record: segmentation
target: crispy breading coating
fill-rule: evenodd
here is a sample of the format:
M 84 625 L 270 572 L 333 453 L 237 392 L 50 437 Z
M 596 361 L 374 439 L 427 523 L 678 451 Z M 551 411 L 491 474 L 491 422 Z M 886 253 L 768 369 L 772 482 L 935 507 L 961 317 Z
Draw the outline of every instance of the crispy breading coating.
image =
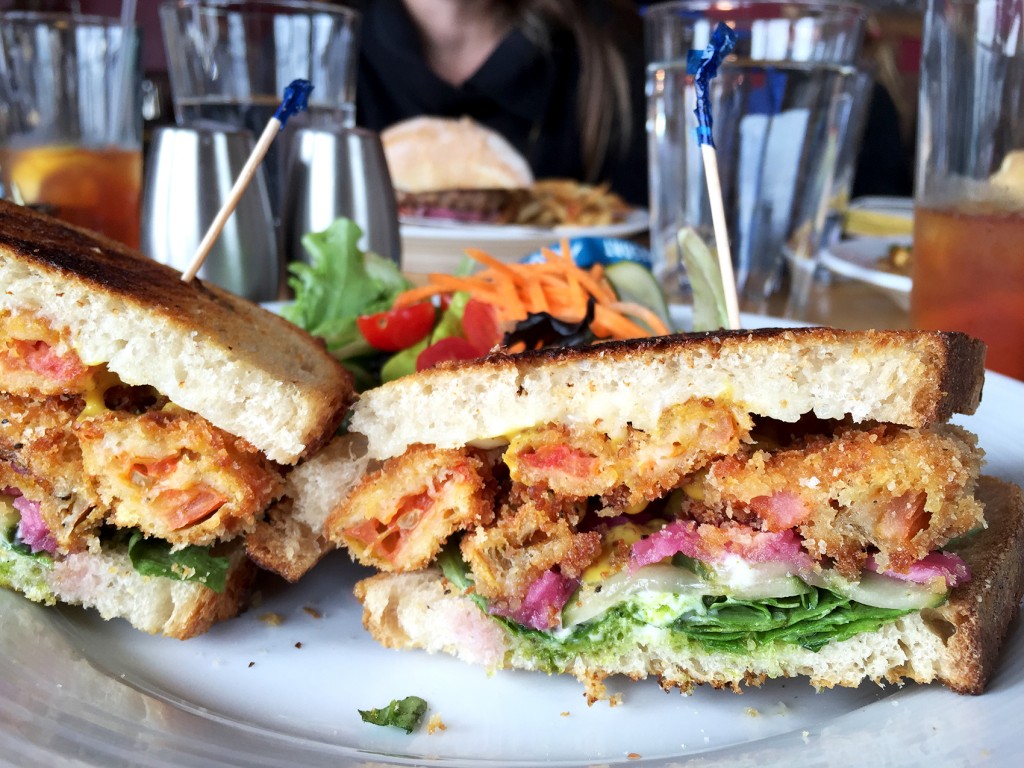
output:
M 514 437 L 504 455 L 512 479 L 525 485 L 538 485 L 550 489 L 560 496 L 575 499 L 602 496 L 607 514 L 615 514 L 660 497 L 679 484 L 683 478 L 717 458 L 735 453 L 747 438 L 752 424 L 748 415 L 734 407 L 717 403 L 709 399 L 689 400 L 666 409 L 659 419 L 655 430 L 647 432 L 628 427 L 624 439 L 614 440 L 596 430 L 570 429 L 563 425 L 548 425 L 524 431 Z
M 87 548 L 104 516 L 94 482 L 84 470 L 80 448 L 74 430 L 76 418 L 83 406 L 82 398 L 75 396 L 28 397 L 0 393 L 0 457 L 9 463 L 11 478 L 8 484 L 19 488 L 27 496 L 39 502 L 41 515 L 61 551 L 80 551 Z
M 509 502 L 504 505 L 494 524 L 488 527 L 480 526 L 462 538 L 461 551 L 472 572 L 476 591 L 505 609 L 516 611 L 531 584 L 545 572 L 557 566 L 564 577 L 577 578 L 601 553 L 601 536 L 595 532 L 577 532 L 574 527 L 583 513 L 578 504 L 566 501 L 564 511 L 557 504 L 547 503 L 516 492 L 515 487 Z
M 475 449 L 439 450 L 430 446 L 414 445 L 401 456 L 390 459 L 364 479 L 330 515 L 324 528 L 332 542 L 346 545 L 357 561 L 389 571 L 413 570 L 428 565 L 439 551 L 447 538 L 455 532 L 490 523 L 494 516 L 494 493 L 492 472 L 484 453 Z
M 38 396 L 85 392 L 93 383 L 94 369 L 84 365 L 74 350 L 70 348 L 63 334 L 51 328 L 47 322 L 26 313 L 15 315 L 3 310 L 0 314 L 0 390 L 10 393 Z
M 196 414 L 171 406 L 137 415 L 113 410 L 79 423 L 76 428 L 85 470 L 95 479 L 101 499 L 110 509 L 109 521 L 119 527 L 136 528 L 179 545 L 205 545 L 249 531 L 268 504 L 281 493 L 283 482 L 279 469 L 252 445 L 217 428 Z
M 865 429 L 843 427 L 834 436 L 814 435 L 797 444 L 772 453 L 761 451 L 716 461 L 705 477 L 704 492 L 706 504 L 752 510 L 770 531 L 797 526 L 812 553 L 834 558 L 841 571 L 853 577 L 859 572 L 867 553 L 877 548 L 876 561 L 880 567 L 901 570 L 956 537 L 983 524 L 983 508 L 972 496 L 982 457 L 975 438 L 960 427 L 939 424 L 926 430 L 883 426 Z

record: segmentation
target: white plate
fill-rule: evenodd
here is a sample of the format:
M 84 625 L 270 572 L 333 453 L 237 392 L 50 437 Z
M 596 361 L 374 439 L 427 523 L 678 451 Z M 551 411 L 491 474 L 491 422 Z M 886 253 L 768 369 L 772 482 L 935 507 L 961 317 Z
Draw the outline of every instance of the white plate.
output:
M 411 765 L 512 767 L 532 765 L 755 766 L 832 766 L 1005 765 L 1020 764 L 1024 749 L 1015 725 L 1024 702 L 1024 629 L 1013 625 L 1000 667 L 983 697 L 958 696 L 939 686 L 875 687 L 815 693 L 804 680 L 774 682 L 740 695 L 700 688 L 690 697 L 664 693 L 652 682 L 616 682 L 611 689 L 624 693 L 621 706 L 585 705 L 580 684 L 571 679 L 519 672 L 488 674 L 449 657 L 381 649 L 364 634 L 350 586 L 363 572 L 338 553 L 293 588 L 267 583 L 261 606 L 186 643 L 143 635 L 118 622 L 104 622 L 85 610 L 43 608 L 0 589 L 0 733 L 3 749 L 0 761 L 16 765 L 225 765 L 274 766 Z M 956 420 L 978 434 L 987 453 L 989 473 L 1024 484 L 1018 437 L 1024 430 L 1024 384 L 990 373 L 979 414 Z M 448 727 L 442 732 L 412 734 L 362 723 L 356 711 L 411 694 L 423 696 Z M 284 618 L 278 627 L 260 619 L 270 612 Z
M 402 269 L 410 273 L 450 272 L 458 268 L 463 259 L 464 248 L 478 248 L 503 261 L 516 261 L 542 247 L 556 245 L 561 238 L 588 237 L 609 237 L 626 238 L 645 232 L 649 225 L 649 215 L 646 209 L 634 209 L 624 221 L 612 225 L 595 227 L 567 227 L 545 228 L 504 225 L 465 224 L 454 222 L 434 222 L 417 219 L 403 220 L 400 228 L 402 243 Z
M 888 254 L 890 247 L 897 245 L 909 245 L 911 240 L 904 238 L 877 238 L 863 237 L 855 239 L 840 241 L 823 250 L 821 257 L 822 264 L 834 273 L 870 284 L 877 287 L 886 293 L 903 309 L 909 309 L 911 277 L 882 269 L 878 265 Z

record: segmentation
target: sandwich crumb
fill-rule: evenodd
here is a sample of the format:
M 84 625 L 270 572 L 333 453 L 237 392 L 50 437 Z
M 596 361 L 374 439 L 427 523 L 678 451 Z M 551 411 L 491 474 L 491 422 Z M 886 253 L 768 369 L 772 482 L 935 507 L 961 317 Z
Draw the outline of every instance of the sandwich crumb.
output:
M 299 641 L 295 643 L 294 646 L 296 649 L 301 649 L 303 645 L 301 641 Z
M 622 693 L 617 693 L 607 699 L 610 707 L 614 707 L 618 706 L 622 704 Z
M 310 606 L 304 606 L 303 610 L 314 619 L 318 619 L 322 618 L 322 613 L 314 607 Z
M 627 759 L 632 760 L 638 760 L 642 758 L 642 757 L 639 753 L 631 752 L 627 754 Z
M 560 716 L 564 717 L 568 717 L 570 716 L 570 712 L 568 711 L 562 711 L 560 714 Z
M 803 729 L 801 737 L 804 744 L 809 744 L 810 742 L 810 736 L 809 731 Z
M 745 713 L 750 717 L 755 718 L 760 716 L 760 712 L 756 708 L 750 707 L 745 708 Z
M 427 732 L 431 735 L 438 731 L 446 731 L 447 727 L 438 713 L 434 713 L 428 720 L 427 727 Z
M 282 615 L 274 612 L 268 612 L 263 614 L 259 617 L 261 621 L 269 626 L 281 626 L 285 620 Z
M 251 668 L 255 666 L 255 662 L 253 661 L 249 661 L 247 667 L 247 668 Z

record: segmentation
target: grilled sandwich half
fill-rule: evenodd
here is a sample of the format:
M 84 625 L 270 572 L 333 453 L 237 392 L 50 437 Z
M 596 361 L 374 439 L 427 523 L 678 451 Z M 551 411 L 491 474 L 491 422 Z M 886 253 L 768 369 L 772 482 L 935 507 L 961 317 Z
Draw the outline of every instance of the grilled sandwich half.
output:
M 505 355 L 431 369 L 364 393 L 354 407 L 350 428 L 367 439 L 368 472 L 327 520 L 328 537 L 380 572 L 356 585 L 366 627 L 386 646 L 444 651 L 495 668 L 521 668 L 576 675 L 592 699 L 603 697 L 608 675 L 657 676 L 665 687 L 738 686 L 768 678 L 806 676 L 816 687 L 855 686 L 864 680 L 941 682 L 960 692 L 981 692 L 1021 596 L 1024 573 L 1021 490 L 980 475 L 983 455 L 973 434 L 947 422 L 954 413 L 973 413 L 981 399 L 984 344 L 958 333 L 805 328 L 707 333 L 601 344 L 587 348 Z
M 352 379 L 317 340 L 260 307 L 202 282 L 181 283 L 180 274 L 109 240 L 0 201 L 0 550 L 0 582 L 44 603 L 67 602 L 96 608 L 106 617 L 124 617 L 141 629 L 184 639 L 239 611 L 255 568 L 245 554 L 245 539 L 267 524 L 267 508 L 289 503 L 287 478 L 293 466 L 313 457 L 332 437 L 353 399 Z

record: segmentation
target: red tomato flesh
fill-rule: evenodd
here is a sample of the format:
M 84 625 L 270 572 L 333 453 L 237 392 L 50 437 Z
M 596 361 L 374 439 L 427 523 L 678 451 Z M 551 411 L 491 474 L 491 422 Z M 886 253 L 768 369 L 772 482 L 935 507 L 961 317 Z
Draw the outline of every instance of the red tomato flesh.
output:
M 434 306 L 427 301 L 393 308 L 380 313 L 357 317 L 357 326 L 368 343 L 376 349 L 384 351 L 399 351 L 415 344 L 427 336 L 433 328 L 436 316 Z
M 464 336 L 477 351 L 480 356 L 486 355 L 495 346 L 501 343 L 503 335 L 499 328 L 497 312 L 493 305 L 477 299 L 469 299 L 464 310 L 462 324 Z
M 468 360 L 480 357 L 480 353 L 467 339 L 460 337 L 449 337 L 439 340 L 422 351 L 416 359 L 416 370 L 421 371 L 432 367 L 443 361 L 456 360 Z

